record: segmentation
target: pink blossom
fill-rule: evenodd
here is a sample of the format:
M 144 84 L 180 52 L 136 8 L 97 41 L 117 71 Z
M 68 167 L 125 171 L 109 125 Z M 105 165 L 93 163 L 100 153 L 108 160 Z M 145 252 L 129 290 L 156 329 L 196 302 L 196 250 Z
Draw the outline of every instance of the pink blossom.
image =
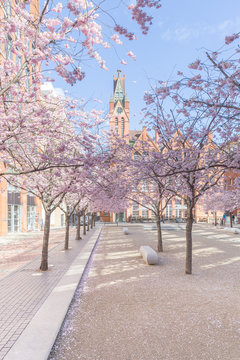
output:
M 121 62 L 121 64 L 126 65 L 127 65 L 126 61 L 122 59 Z
M 225 39 L 225 44 L 227 44 L 227 45 L 231 43 L 235 40 L 239 38 L 239 32 L 238 34 L 234 34 L 230 36 L 226 36 Z
M 188 66 L 190 69 L 198 69 L 198 68 L 200 64 L 200 60 L 196 60 L 196 61 Z
M 62 3 L 58 3 L 55 7 L 54 9 L 53 7 L 53 11 L 57 13 L 61 13 L 63 8 Z
M 116 42 L 117 44 L 122 45 L 122 41 L 119 39 L 119 35 L 117 34 L 113 34 L 115 35 L 111 36 L 112 40 Z
M 136 55 L 133 55 L 135 54 L 131 51 L 130 51 L 126 54 L 134 60 L 136 60 Z
M 59 26 L 61 23 L 59 19 L 55 18 L 51 19 L 47 19 L 45 22 L 46 25 L 48 29 L 52 32 L 54 32 L 56 26 Z

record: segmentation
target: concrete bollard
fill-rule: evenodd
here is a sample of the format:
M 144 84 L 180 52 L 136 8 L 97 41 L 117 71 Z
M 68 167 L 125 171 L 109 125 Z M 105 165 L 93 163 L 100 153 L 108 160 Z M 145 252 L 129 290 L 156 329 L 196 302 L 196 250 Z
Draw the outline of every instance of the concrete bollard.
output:
M 149 265 L 153 265 L 158 264 L 158 256 L 156 252 L 149 246 L 141 246 L 140 248 L 140 252 L 145 262 Z
M 126 235 L 130 234 L 129 233 L 129 232 L 127 227 L 124 227 L 123 229 L 123 233 Z

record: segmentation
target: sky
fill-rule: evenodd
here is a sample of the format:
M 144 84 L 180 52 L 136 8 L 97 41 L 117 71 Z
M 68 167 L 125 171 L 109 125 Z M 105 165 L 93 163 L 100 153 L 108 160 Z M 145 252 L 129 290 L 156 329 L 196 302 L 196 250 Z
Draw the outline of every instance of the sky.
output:
M 68 86 L 63 80 L 55 78 L 54 86 L 67 90 L 69 95 L 75 98 L 83 98 L 90 101 L 88 106 L 101 109 L 107 114 L 109 110 L 109 101 L 113 88 L 113 75 L 117 76 L 117 68 L 126 76 L 126 91 L 129 95 L 130 105 L 130 129 L 135 130 L 143 127 L 138 123 L 142 119 L 141 110 L 144 106 L 143 95 L 157 80 L 175 80 L 177 71 L 185 71 L 188 65 L 198 58 L 203 58 L 205 49 L 218 50 L 224 43 L 225 36 L 240 31 L 240 0 L 203 0 L 199 1 L 193 0 L 162 0 L 162 9 L 152 11 L 154 19 L 148 35 L 142 35 L 137 24 L 131 22 L 128 11 L 122 6 L 113 11 L 112 15 L 121 21 L 117 21 L 128 26 L 129 31 L 133 31 L 138 36 L 138 40 L 128 41 L 122 37 L 123 45 L 119 46 L 111 42 L 112 48 L 103 51 L 99 50 L 107 65 L 108 71 L 101 69 L 95 60 L 84 61 L 81 65 L 86 74 L 85 79 L 72 87 Z M 134 61 L 125 54 L 131 49 L 138 59 Z M 109 0 L 105 3 L 118 4 L 119 0 Z M 127 66 L 121 65 L 121 58 L 127 62 Z M 94 101 L 95 97 L 103 102 L 100 104 Z M 101 19 L 104 23 L 107 19 Z

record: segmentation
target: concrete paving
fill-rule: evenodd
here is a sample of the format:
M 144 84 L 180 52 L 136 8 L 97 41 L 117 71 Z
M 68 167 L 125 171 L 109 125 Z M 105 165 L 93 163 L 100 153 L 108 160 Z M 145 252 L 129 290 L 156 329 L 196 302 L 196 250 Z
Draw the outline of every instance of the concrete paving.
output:
M 139 253 L 140 246 L 148 244 L 156 250 L 157 242 L 156 231 L 143 231 L 142 225 L 129 226 L 129 235 L 124 235 L 123 228 L 110 226 L 103 229 L 101 240 L 96 249 L 87 279 L 83 288 L 76 291 L 74 298 L 50 356 L 48 360 L 183 360 L 240 360 L 240 354 L 239 333 L 240 335 L 239 273 L 240 257 L 238 253 L 240 244 L 240 236 L 213 228 L 195 225 L 193 232 L 193 275 L 184 275 L 185 255 L 185 232 L 177 227 L 164 227 L 163 232 L 163 242 L 164 252 L 159 255 L 159 265 L 147 266 Z
M 101 231 L 101 225 L 94 229 L 90 230 L 82 240 L 78 241 L 75 240 L 75 231 L 71 231 L 70 242 L 71 249 L 67 251 L 63 251 L 63 236 L 61 236 L 61 244 L 57 240 L 57 245 L 53 246 L 49 253 L 49 271 L 45 272 L 39 271 L 40 257 L 35 255 L 33 260 L 18 268 L 0 280 L 0 359 L 17 360 L 42 360 L 47 358 L 64 318 L 76 288 L 80 280 L 93 249 Z
M 11 233 L 5 236 L 0 236 L 0 279 L 4 277 L 23 266 L 40 254 L 41 254 L 43 233 L 42 231 L 37 231 L 35 232 Z M 60 228 L 58 229 L 51 229 L 49 243 L 49 250 L 50 250 L 59 244 L 63 242 L 64 234 L 64 228 Z M 71 227 L 70 232 L 75 232 Z

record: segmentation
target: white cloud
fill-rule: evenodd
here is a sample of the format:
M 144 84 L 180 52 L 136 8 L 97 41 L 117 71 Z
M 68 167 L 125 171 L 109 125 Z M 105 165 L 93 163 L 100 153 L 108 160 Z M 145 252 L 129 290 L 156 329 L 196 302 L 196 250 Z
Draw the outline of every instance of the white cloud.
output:
M 190 39 L 195 39 L 201 36 L 211 35 L 218 34 L 223 38 L 227 35 L 231 35 L 232 34 L 240 31 L 240 17 L 236 17 L 235 19 L 226 19 L 221 23 L 214 25 L 204 24 L 196 24 L 193 26 L 186 26 L 188 25 L 181 26 L 177 26 L 173 29 L 169 28 L 164 31 L 161 35 L 161 38 L 166 41 L 175 41 L 179 42 L 184 41 Z

